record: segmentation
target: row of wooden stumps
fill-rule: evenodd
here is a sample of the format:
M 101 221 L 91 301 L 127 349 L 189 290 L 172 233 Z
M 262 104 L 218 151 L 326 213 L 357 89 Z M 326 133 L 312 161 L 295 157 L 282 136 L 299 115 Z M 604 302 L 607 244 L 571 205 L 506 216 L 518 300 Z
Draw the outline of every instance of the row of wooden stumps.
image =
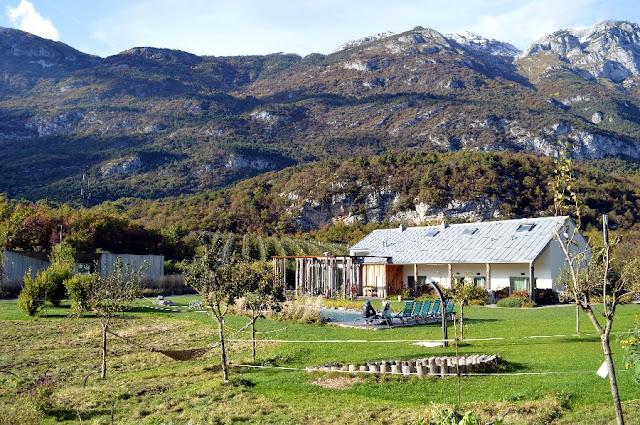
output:
M 500 356 L 494 355 L 472 355 L 458 358 L 458 365 L 456 368 L 456 357 L 433 357 L 415 360 L 401 361 L 389 361 L 369 362 L 365 365 L 345 365 L 337 363 L 328 364 L 318 367 L 311 367 L 307 368 L 308 372 L 322 371 L 327 372 L 390 374 L 409 376 L 416 375 L 420 378 L 427 376 L 443 377 L 448 376 L 457 375 L 458 368 L 460 375 L 467 375 L 495 370 L 499 365 L 504 363 Z

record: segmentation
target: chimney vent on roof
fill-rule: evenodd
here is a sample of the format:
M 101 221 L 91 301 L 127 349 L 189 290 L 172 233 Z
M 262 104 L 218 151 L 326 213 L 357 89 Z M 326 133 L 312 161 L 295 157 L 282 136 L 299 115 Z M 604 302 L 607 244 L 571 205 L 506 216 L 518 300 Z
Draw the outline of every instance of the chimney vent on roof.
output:
M 441 223 L 441 229 L 443 230 L 449 227 L 449 225 L 444 219 Z
M 404 224 L 400 224 L 399 227 L 399 231 L 402 232 L 406 229 L 405 228 Z

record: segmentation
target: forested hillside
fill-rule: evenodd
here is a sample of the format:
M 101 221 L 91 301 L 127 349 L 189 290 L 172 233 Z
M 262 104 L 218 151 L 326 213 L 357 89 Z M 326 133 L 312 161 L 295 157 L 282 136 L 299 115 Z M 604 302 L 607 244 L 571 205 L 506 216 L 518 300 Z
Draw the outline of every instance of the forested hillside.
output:
M 576 159 L 640 158 L 640 77 L 636 63 L 640 63 L 639 27 L 629 22 L 604 22 L 577 34 L 567 30 L 552 33 L 522 52 L 505 43 L 476 36 L 443 33 L 419 27 L 400 33 L 348 43 L 331 54 L 212 57 L 159 48 L 134 48 L 104 59 L 88 55 L 67 46 L 11 29 L 0 29 L 0 191 L 12 198 L 41 199 L 79 203 L 83 172 L 87 166 L 93 204 L 125 197 L 152 199 L 192 194 L 226 187 L 252 176 L 310 162 L 410 152 L 440 152 L 464 150 L 525 152 L 537 155 L 554 156 L 559 139 L 572 141 Z

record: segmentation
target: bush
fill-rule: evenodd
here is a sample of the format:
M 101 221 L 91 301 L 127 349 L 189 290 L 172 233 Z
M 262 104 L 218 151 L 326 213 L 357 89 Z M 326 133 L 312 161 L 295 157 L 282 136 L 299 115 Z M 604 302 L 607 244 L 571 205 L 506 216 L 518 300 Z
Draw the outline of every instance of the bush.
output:
M 631 371 L 634 381 L 640 385 L 640 327 L 636 327 L 636 329 L 628 334 L 621 337 L 619 341 L 623 350 L 626 369 Z
M 511 294 L 511 296 L 517 296 L 525 298 L 529 298 L 529 294 L 528 291 L 524 290 L 514 290 Z
M 76 275 L 64 281 L 64 285 L 69 295 L 69 298 L 72 304 L 72 308 L 75 315 L 87 309 L 87 300 L 90 292 L 90 288 L 96 283 L 96 275 Z
M 521 308 L 524 307 L 528 308 L 536 306 L 535 302 L 526 297 L 518 296 L 511 296 L 506 298 L 500 299 L 497 303 L 497 307 Z
M 535 300 L 538 305 L 542 305 L 557 304 L 559 301 L 559 297 L 557 292 L 551 289 L 535 289 L 534 292 L 535 296 Z
M 31 269 L 24 275 L 24 286 L 18 298 L 19 306 L 24 312 L 30 316 L 35 316 L 43 306 L 48 299 L 53 305 L 58 306 L 65 295 L 65 287 L 63 283 L 65 280 L 70 278 L 72 274 L 70 269 L 62 265 L 57 264 L 53 264 L 46 269 L 39 271 L 34 279 L 31 276 Z
M 496 301 L 498 301 L 502 299 L 504 299 L 510 296 L 510 291 L 509 287 L 505 287 L 495 291 L 495 297 Z
M 18 305 L 20 309 L 30 316 L 36 316 L 44 304 L 46 293 L 46 286 L 42 279 L 34 278 L 31 277 L 31 270 L 30 268 L 24 277 L 24 285 L 18 297 Z

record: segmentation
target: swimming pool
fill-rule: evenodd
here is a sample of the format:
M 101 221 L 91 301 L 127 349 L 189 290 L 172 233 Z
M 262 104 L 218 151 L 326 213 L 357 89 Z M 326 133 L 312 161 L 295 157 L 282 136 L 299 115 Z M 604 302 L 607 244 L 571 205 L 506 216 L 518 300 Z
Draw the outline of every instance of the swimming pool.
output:
M 353 321 L 361 316 L 361 312 L 353 310 L 342 310 L 336 309 L 322 308 L 320 312 L 321 317 L 329 321 Z

